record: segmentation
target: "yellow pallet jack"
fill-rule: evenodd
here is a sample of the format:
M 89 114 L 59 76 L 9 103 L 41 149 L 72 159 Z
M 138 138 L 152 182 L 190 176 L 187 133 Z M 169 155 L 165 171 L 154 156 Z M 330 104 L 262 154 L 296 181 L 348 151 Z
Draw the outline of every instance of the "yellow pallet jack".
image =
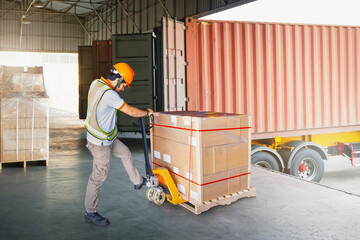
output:
M 139 118 L 141 134 L 142 134 L 142 140 L 144 152 L 146 173 L 146 184 L 147 188 L 146 195 L 149 201 L 153 202 L 158 205 L 162 205 L 166 199 L 171 203 L 175 205 L 187 202 L 186 200 L 182 198 L 167 168 L 158 168 L 151 170 L 149 159 L 146 137 L 146 132 L 150 130 L 153 127 L 154 119 L 153 115 L 151 115 L 151 125 L 147 128 L 145 127 L 144 118 Z M 133 120 L 133 124 L 138 127 L 134 122 Z

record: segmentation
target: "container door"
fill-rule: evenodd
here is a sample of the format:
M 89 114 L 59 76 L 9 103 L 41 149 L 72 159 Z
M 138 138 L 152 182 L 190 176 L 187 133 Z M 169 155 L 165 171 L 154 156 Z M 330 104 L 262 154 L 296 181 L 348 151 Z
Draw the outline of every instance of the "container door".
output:
M 154 46 L 152 33 L 148 33 L 144 34 L 136 34 L 114 35 L 112 39 L 113 51 L 113 63 L 124 62 L 131 66 L 135 73 L 134 80 L 132 83 L 130 88 L 126 88 L 120 95 L 126 103 L 137 108 L 142 109 L 150 108 L 154 110 L 154 68 L 155 70 L 153 51 Z M 134 127 L 129 116 L 119 111 L 118 112 L 118 130 L 123 132 L 126 131 L 137 131 L 138 129 Z
M 88 91 L 91 83 L 94 79 L 93 68 L 93 47 L 91 46 L 79 46 L 78 50 L 79 78 L 79 119 L 84 119 L 86 118 L 87 106 L 87 101 Z
M 112 66 L 112 54 L 111 41 L 107 40 L 101 40 L 99 41 L 93 41 L 93 54 L 94 74 L 94 79 L 100 78 L 102 75 L 105 79 L 109 73 Z
M 186 105 L 187 100 L 186 95 L 186 77 L 185 66 L 186 68 L 185 59 L 185 27 L 183 22 L 179 22 L 165 17 L 162 20 L 163 60 L 163 89 L 164 93 L 163 97 L 164 109 L 166 111 L 183 111 L 187 110 Z

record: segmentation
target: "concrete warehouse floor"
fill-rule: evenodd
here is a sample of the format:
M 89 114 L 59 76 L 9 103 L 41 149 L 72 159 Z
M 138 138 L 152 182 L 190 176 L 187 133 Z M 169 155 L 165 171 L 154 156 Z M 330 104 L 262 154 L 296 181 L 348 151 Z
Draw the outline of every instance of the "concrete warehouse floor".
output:
M 338 189 L 351 193 L 356 194 L 360 196 L 360 167 L 353 167 L 348 159 L 344 157 L 340 157 L 330 157 L 329 160 L 324 162 L 325 166 L 325 170 L 324 175 L 320 183 L 324 185 L 332 187 Z M 357 159 L 356 163 L 360 163 L 360 159 Z
M 167 202 L 162 207 L 149 202 L 145 196 L 145 190 L 135 191 L 120 161 L 116 158 L 112 158 L 112 166 L 107 180 L 102 188 L 99 203 L 99 212 L 112 221 L 108 227 L 98 227 L 84 222 L 83 217 L 84 209 L 83 204 L 86 185 L 92 166 L 91 156 L 85 146 L 85 130 L 68 127 L 64 129 L 51 125 L 50 138 L 50 161 L 48 167 L 31 166 L 24 169 L 5 166 L 0 174 L 0 239 L 263 239 L 359 239 L 358 221 L 360 213 L 360 197 L 320 185 L 300 180 L 293 177 L 256 168 L 252 169 L 252 184 L 257 190 L 257 197 L 241 199 L 231 205 L 215 207 L 198 216 L 179 206 L 175 206 Z M 144 158 L 140 138 L 121 138 L 123 142 L 128 145 L 133 154 L 134 161 L 140 173 L 144 174 Z M 331 170 L 323 181 L 334 181 L 337 176 Z

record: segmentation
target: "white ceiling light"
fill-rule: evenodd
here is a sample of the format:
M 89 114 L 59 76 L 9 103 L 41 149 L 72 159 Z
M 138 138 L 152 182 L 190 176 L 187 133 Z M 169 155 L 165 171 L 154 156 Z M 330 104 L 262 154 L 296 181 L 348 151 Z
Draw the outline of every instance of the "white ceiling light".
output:
M 43 8 L 44 6 L 42 1 L 38 0 L 32 5 L 36 8 Z
M 22 25 L 23 24 L 26 24 L 27 25 L 31 23 L 29 20 L 25 19 L 21 20 Z
M 24 15 L 23 17 L 22 15 L 21 23 L 24 24 L 30 24 L 31 22 L 26 18 L 28 17 Z

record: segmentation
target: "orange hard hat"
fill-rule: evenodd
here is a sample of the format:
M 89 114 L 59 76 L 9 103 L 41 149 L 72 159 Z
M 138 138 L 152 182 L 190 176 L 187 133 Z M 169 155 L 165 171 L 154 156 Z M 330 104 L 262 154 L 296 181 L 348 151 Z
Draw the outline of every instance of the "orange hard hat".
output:
M 113 66 L 119 73 L 125 81 L 128 87 L 130 88 L 130 85 L 132 82 L 135 74 L 133 70 L 128 64 L 124 63 L 118 63 Z

